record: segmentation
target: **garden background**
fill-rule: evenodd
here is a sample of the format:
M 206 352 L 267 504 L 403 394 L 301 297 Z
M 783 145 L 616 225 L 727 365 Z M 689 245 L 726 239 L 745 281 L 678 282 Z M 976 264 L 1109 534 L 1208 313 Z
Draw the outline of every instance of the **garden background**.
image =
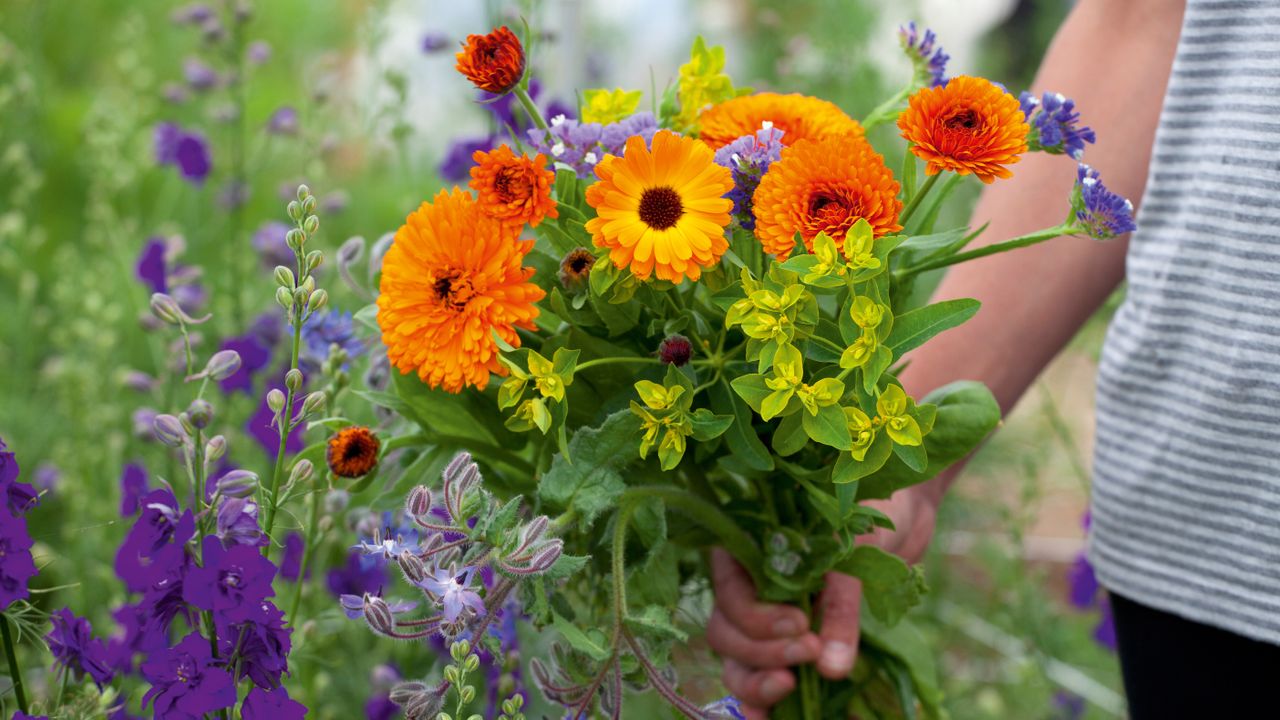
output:
M 697 33 L 726 48 L 730 73 L 746 86 L 818 95 L 859 117 L 869 109 L 858 104 L 900 83 L 893 27 L 912 18 L 939 31 L 955 70 L 1005 79 L 1012 89 L 1027 87 L 1046 44 L 1070 4 L 1065 0 L 874 2 L 870 0 L 555 0 L 518 2 L 418 0 L 270 0 L 247 5 L 248 20 L 211 39 L 209 28 L 182 19 L 189 6 L 155 0 L 8 0 L 0 6 L 0 434 L 17 454 L 25 478 L 47 493 L 30 520 L 40 570 L 32 602 L 48 610 L 68 605 L 108 635 L 112 610 L 124 597 L 111 565 L 114 549 L 131 523 L 120 518 L 120 480 L 126 463 L 140 462 L 154 480 L 174 472 L 168 452 L 135 429 L 148 409 L 167 411 L 176 388 L 145 383 L 172 354 L 168 339 L 141 324 L 151 290 L 136 277 L 135 265 L 149 237 L 183 237 L 183 266 L 216 268 L 191 284 L 211 294 L 216 318 L 200 329 L 206 355 L 264 311 L 273 312 L 270 252 L 283 240 L 284 203 L 302 181 L 319 196 L 323 227 L 317 243 L 331 259 L 342 241 L 359 234 L 373 243 L 441 185 L 440 170 L 460 139 L 484 137 L 493 121 L 453 69 L 453 50 L 466 34 L 525 17 L 535 31 L 542 104 L 555 99 L 573 106 L 572 88 L 606 86 L 662 91 Z M 946 505 L 926 568 L 932 591 L 914 617 L 935 643 L 952 718 L 1103 718 L 1123 715 L 1115 658 L 1095 640 L 1098 612 L 1072 608 L 1070 573 L 1082 545 L 1092 422 L 1093 377 L 1105 316 L 1085 328 L 972 463 Z M 308 620 L 294 633 L 289 690 L 320 718 L 356 718 L 386 685 L 388 662 L 409 677 L 427 671 L 432 650 L 380 642 L 343 616 L 325 586 L 351 569 L 342 544 L 356 532 L 335 526 L 304 601 Z M 212 173 L 197 185 L 154 160 L 153 129 L 164 120 L 204 135 L 212 155 Z M 274 455 L 243 433 L 229 437 L 235 464 L 264 473 Z M 708 698 L 716 696 L 716 676 L 696 641 L 679 668 L 686 683 L 701 674 Z M 339 522 L 357 524 L 361 513 L 392 508 L 398 493 L 360 495 Z M 233 393 L 218 409 L 227 416 L 250 417 L 262 397 L 257 393 Z M 332 306 L 351 312 L 364 305 L 325 268 Z M 49 655 L 24 641 L 24 666 L 48 669 Z M 201 68 L 241 76 L 241 84 L 202 81 Z M 36 671 L 29 679 L 38 694 L 53 675 Z M 537 655 L 537 638 L 525 638 L 524 656 Z

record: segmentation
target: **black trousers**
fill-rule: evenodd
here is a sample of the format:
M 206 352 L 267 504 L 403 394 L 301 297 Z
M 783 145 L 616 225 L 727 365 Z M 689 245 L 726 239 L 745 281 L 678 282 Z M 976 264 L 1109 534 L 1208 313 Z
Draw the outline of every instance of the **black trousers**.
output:
M 1280 718 L 1280 646 L 1260 642 L 1151 608 L 1112 593 L 1111 598 L 1115 618 L 1119 655 L 1131 720 L 1243 720 Z

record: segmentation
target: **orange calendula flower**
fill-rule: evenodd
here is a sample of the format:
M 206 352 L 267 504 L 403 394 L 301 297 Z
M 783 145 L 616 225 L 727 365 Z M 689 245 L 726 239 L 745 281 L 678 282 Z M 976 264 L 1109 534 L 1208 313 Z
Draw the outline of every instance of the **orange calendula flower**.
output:
M 510 91 L 521 81 L 525 70 L 526 60 L 522 46 L 517 36 L 507 26 L 502 26 L 485 35 L 469 35 L 463 48 L 456 56 L 456 69 L 481 90 L 501 95 Z
M 715 150 L 745 135 L 752 135 L 761 129 L 762 123 L 769 122 L 784 132 L 782 142 L 788 146 L 805 139 L 820 139 L 834 135 L 851 134 L 860 136 L 864 134 L 862 126 L 831 102 L 798 94 L 760 93 L 731 99 L 708 108 L 700 116 L 700 138 Z
M 383 260 L 377 319 L 391 364 L 405 373 L 414 371 L 432 388 L 441 387 L 450 392 L 459 392 L 467 385 L 485 388 L 491 373 L 505 375 L 494 333 L 513 346 L 521 344 L 515 328 L 534 329 L 533 321 L 539 311 L 535 304 L 546 293 L 528 280 L 535 270 L 522 265 L 534 242 L 519 240 L 519 228 L 488 216 L 469 194 L 455 187 L 451 192 L 443 190 L 408 216 Z
M 899 185 L 881 157 L 862 136 L 838 135 L 819 140 L 805 140 L 782 150 L 780 160 L 772 164 L 762 180 L 753 198 L 757 237 L 768 252 L 784 260 L 794 247 L 794 236 L 798 232 L 809 249 L 813 250 L 812 239 L 824 231 L 841 246 L 850 227 L 860 218 L 867 220 L 876 237 L 901 230 L 897 220 L 903 205 L 898 198 Z
M 908 108 L 899 116 L 898 125 L 904 138 L 911 142 L 911 151 L 926 163 L 926 174 L 933 175 L 945 170 L 964 175 L 972 173 L 985 183 L 991 183 L 997 178 L 1008 178 L 1013 174 L 1006 166 L 1016 163 L 1028 147 L 1026 139 L 1030 129 L 1017 98 L 984 78 L 957 76 L 943 86 L 922 89 L 910 98 Z
M 545 217 L 558 218 L 557 202 L 550 197 L 555 178 L 554 172 L 547 168 L 548 159 L 540 153 L 533 158 L 514 155 L 510 147 L 505 144 L 490 152 L 476 151 L 473 155 L 475 165 L 470 169 L 471 178 L 470 187 L 477 192 L 479 204 L 487 214 L 506 223 L 521 226 L 526 223 L 535 228 Z
M 379 439 L 367 426 L 350 426 L 340 430 L 327 441 L 326 452 L 326 463 L 335 476 L 346 478 L 357 478 L 366 475 L 377 466 L 381 444 Z
M 728 247 L 723 231 L 729 223 L 732 201 L 723 197 L 734 186 L 730 170 L 714 163 L 714 153 L 703 143 L 664 130 L 654 134 L 651 152 L 639 135 L 627 139 L 623 157 L 607 156 L 595 169 L 600 180 L 586 190 L 586 200 L 598 213 L 585 225 L 597 247 L 608 248 L 611 261 L 619 268 L 627 268 L 644 280 L 652 275 L 676 283 L 700 278 L 702 269 L 715 265 Z

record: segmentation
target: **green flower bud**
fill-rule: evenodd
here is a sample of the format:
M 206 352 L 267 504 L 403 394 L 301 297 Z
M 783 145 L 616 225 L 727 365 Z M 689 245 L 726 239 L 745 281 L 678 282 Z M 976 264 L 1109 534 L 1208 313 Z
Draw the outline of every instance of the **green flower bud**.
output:
M 293 305 L 305 307 L 311 291 L 307 290 L 305 284 L 294 289 L 292 296 L 292 303 Z
M 323 289 L 316 289 L 310 296 L 308 306 L 311 312 L 315 312 L 324 308 L 328 302 L 328 293 Z
M 205 461 L 209 463 L 215 462 L 220 459 L 225 455 L 227 444 L 225 437 L 221 435 L 217 435 L 209 440 L 205 448 Z
M 317 205 L 317 199 L 313 196 L 310 195 L 302 200 L 302 209 L 308 220 L 313 214 Z
M 309 460 L 304 459 L 298 461 L 292 468 L 288 482 L 291 486 L 296 483 L 305 483 L 311 478 L 314 472 L 314 464 Z
M 284 266 L 277 266 L 274 271 L 274 276 L 275 280 L 280 287 L 291 289 L 296 285 L 295 277 L 292 270 Z
M 326 406 L 327 400 L 323 392 L 314 392 L 307 395 L 304 401 L 302 410 L 305 417 L 323 412 Z
M 283 410 L 286 400 L 285 394 L 277 388 L 273 388 L 267 395 L 267 402 L 269 407 L 273 412 L 278 413 Z
M 201 399 L 195 399 L 188 408 L 185 414 L 194 428 L 203 430 L 213 420 L 214 410 L 212 406 L 208 401 Z
M 313 235 L 318 231 L 319 225 L 319 218 L 314 215 L 310 215 L 303 221 L 303 228 L 308 235 Z M 309 198 L 309 202 L 314 200 L 314 198 Z
M 286 375 L 285 382 L 286 386 L 290 391 L 297 392 L 302 386 L 304 379 L 303 373 L 298 368 L 292 368 Z
M 302 209 L 300 203 L 296 201 L 290 201 L 287 207 L 287 213 L 290 218 L 296 222 L 302 218 Z
M 288 231 L 286 238 L 286 242 L 289 248 L 296 253 L 300 253 L 303 246 L 305 244 L 306 236 L 303 231 L 295 228 Z
M 309 271 L 313 271 L 324 263 L 324 254 L 319 250 L 313 250 L 308 253 L 306 257 L 306 265 Z
M 278 287 L 276 293 L 276 302 L 280 305 L 287 311 L 291 311 L 293 304 L 293 295 L 290 288 L 282 287 Z
M 309 188 L 306 184 L 299 184 L 297 191 L 297 197 L 299 202 L 303 201 L 311 195 Z
M 154 435 L 161 443 L 173 448 L 183 447 L 187 442 L 189 437 L 185 428 L 178 418 L 169 414 L 162 414 L 155 417 L 153 424 Z

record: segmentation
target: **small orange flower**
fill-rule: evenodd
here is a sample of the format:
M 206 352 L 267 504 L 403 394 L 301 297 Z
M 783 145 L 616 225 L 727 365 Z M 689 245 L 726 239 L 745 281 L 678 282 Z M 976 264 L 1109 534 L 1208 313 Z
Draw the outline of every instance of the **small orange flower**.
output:
M 899 185 L 879 154 L 861 136 L 840 135 L 818 140 L 804 140 L 782 150 L 780 160 L 772 164 L 762 180 L 753 198 L 757 237 L 767 251 L 774 254 L 781 260 L 787 258 L 794 246 L 794 236 L 798 232 L 811 251 L 814 236 L 823 230 L 841 247 L 848 229 L 860 218 L 867 219 L 877 237 L 902 229 L 897 220 L 903 205 L 898 198 Z
M 984 78 L 957 76 L 943 86 L 922 89 L 910 98 L 908 108 L 899 116 L 898 125 L 904 138 L 911 142 L 911 151 L 926 163 L 926 174 L 933 175 L 945 170 L 964 175 L 972 173 L 985 183 L 991 183 L 997 178 L 1008 178 L 1013 174 L 1006 166 L 1016 163 L 1028 148 L 1026 139 L 1030 129 L 1017 98 Z
M 547 168 L 548 160 L 543 154 L 537 154 L 532 160 L 526 156 L 515 156 L 509 146 L 504 144 L 491 152 L 477 151 L 472 155 L 475 165 L 470 169 L 471 178 L 470 187 L 477 192 L 479 204 L 487 214 L 506 223 L 521 226 L 526 223 L 535 228 L 545 217 L 558 218 L 557 202 L 550 197 L 555 178 L 554 172 Z
M 505 25 L 486 35 L 469 35 L 463 48 L 456 56 L 456 69 L 481 90 L 500 95 L 505 94 L 514 88 L 522 79 L 526 64 L 524 52 L 518 37 Z
M 469 384 L 484 390 L 492 373 L 505 375 L 494 333 L 513 346 L 521 345 L 516 327 L 532 330 L 539 311 L 535 303 L 546 294 L 529 280 L 535 270 L 522 265 L 534 242 L 519 240 L 520 228 L 488 216 L 469 194 L 455 187 L 452 192 L 443 190 L 408 216 L 383 260 L 377 319 L 390 362 L 403 373 L 414 371 L 431 387 L 457 393 Z
M 326 450 L 326 463 L 335 476 L 346 478 L 357 478 L 366 475 L 376 467 L 381 444 L 377 437 L 367 426 L 350 426 L 340 430 L 328 440 Z
M 805 139 L 818 139 L 841 134 L 864 135 L 863 127 L 831 102 L 812 97 L 796 94 L 759 93 L 732 99 L 707 108 L 700 116 L 700 138 L 715 150 L 745 135 L 751 135 L 760 130 L 763 122 L 770 122 L 784 132 L 782 142 L 788 146 Z
M 653 136 L 651 151 L 639 135 L 627 139 L 623 157 L 608 156 L 595 167 L 600 181 L 587 188 L 586 200 L 598 213 L 585 224 L 597 247 L 609 249 L 609 258 L 617 268 L 629 268 L 638 278 L 647 279 L 652 275 L 674 283 L 700 279 L 702 269 L 714 266 L 729 246 L 723 232 L 729 223 L 732 201 L 723 197 L 734 185 L 730 171 L 714 162 L 714 153 L 702 142 L 661 130 Z

